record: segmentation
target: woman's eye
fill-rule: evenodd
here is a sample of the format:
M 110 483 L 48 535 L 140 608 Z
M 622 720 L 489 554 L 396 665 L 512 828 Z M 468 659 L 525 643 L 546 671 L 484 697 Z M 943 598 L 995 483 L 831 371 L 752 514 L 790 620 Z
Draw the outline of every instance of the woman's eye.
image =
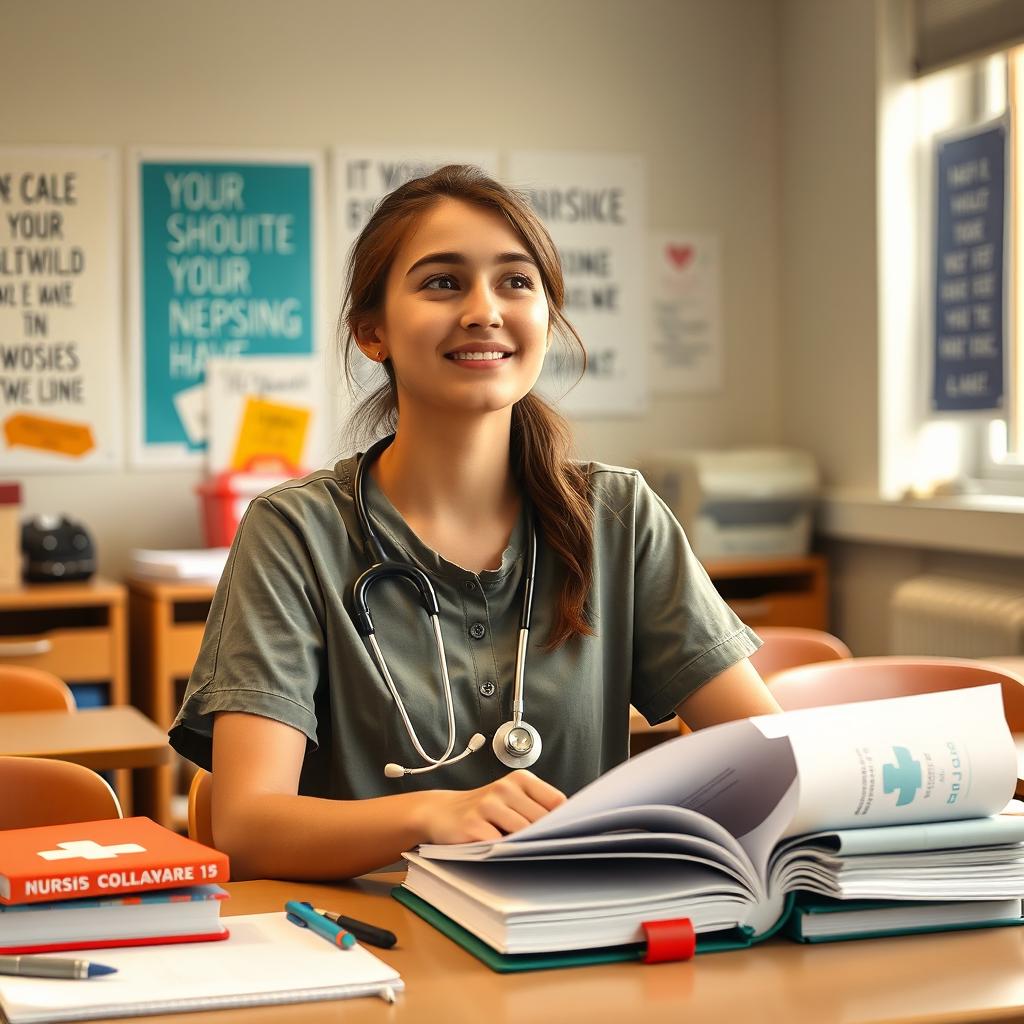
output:
M 509 279 L 510 282 L 516 281 L 521 283 L 515 286 L 514 285 L 514 290 L 532 289 L 533 285 L 532 280 L 527 276 L 523 274 L 512 274 Z
M 452 290 L 446 287 L 442 288 L 435 288 L 434 285 L 449 284 L 455 285 L 454 277 L 453 279 L 450 275 L 441 275 L 427 281 L 424 285 L 425 288 L 436 290 Z

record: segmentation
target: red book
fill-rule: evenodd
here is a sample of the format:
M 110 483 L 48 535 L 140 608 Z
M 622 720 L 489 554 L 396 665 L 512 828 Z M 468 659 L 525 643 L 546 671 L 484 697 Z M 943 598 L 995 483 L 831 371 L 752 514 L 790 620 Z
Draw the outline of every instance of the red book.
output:
M 91 897 L 183 887 L 228 881 L 229 863 L 226 855 L 164 828 L 146 817 L 138 817 L 0 831 L 0 903 L 9 905 Z

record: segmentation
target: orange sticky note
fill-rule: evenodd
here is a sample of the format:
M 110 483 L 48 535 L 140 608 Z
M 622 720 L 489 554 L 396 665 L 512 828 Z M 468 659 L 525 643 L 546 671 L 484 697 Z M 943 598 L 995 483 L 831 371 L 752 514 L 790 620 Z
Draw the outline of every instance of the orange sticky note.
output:
M 78 458 L 93 450 L 95 443 L 91 426 L 84 423 L 75 423 L 24 413 L 11 415 L 4 423 L 4 435 L 8 447 L 24 446 Z
M 249 396 L 246 400 L 231 465 L 232 470 L 246 470 L 257 464 L 276 460 L 293 469 L 300 468 L 311 412 L 309 408 L 284 404 Z

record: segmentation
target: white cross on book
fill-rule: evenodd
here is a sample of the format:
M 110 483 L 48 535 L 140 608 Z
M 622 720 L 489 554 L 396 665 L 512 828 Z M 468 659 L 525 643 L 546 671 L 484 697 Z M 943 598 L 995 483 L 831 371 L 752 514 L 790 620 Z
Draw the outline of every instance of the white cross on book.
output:
M 146 852 L 144 847 L 138 844 L 130 843 L 108 846 L 103 846 L 91 840 L 63 842 L 56 844 L 59 849 L 54 850 L 38 851 L 38 856 L 49 861 L 80 858 L 90 860 L 94 860 L 115 858 L 121 854 Z

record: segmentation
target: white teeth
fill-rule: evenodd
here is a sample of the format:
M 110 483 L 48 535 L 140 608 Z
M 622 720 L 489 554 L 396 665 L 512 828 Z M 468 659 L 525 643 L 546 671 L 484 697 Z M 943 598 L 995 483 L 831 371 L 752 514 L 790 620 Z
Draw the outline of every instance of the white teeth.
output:
M 452 354 L 452 358 L 458 360 L 496 360 L 504 358 L 505 353 L 492 351 L 490 352 L 458 352 Z

